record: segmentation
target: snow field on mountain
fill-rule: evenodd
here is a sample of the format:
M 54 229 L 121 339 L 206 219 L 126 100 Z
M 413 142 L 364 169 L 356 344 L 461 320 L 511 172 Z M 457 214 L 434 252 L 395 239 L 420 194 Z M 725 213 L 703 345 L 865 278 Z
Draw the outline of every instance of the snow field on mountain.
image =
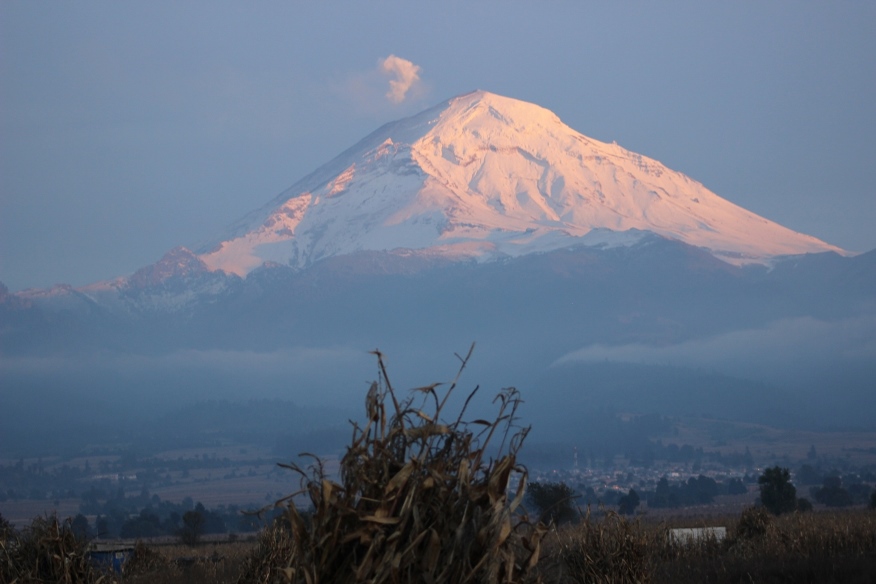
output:
M 564 125 L 554 113 L 535 105 L 477 90 L 414 116 L 385 126 L 234 227 L 229 235 L 221 236 L 199 254 L 209 268 L 243 276 L 269 260 L 301 269 L 325 258 L 365 250 L 418 250 L 423 253 L 472 258 L 484 261 L 507 255 L 516 256 L 579 244 L 604 243 L 608 231 L 630 234 L 629 241 L 638 240 L 640 232 L 650 232 L 709 250 L 713 255 L 733 264 L 766 263 L 774 256 L 841 250 L 807 235 L 799 234 L 726 201 L 698 183 L 650 158 L 589 138 Z

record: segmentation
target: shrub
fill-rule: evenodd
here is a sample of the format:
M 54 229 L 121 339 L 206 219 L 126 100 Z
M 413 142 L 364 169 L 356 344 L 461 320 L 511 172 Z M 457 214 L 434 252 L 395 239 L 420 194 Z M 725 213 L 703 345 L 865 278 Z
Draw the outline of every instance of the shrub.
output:
M 192 510 L 184 513 L 182 519 L 183 525 L 179 532 L 180 539 L 183 544 L 191 546 L 197 545 L 203 532 L 204 524 L 204 517 L 202 513 L 196 510 Z
M 618 505 L 618 512 L 622 515 L 632 515 L 640 503 L 640 498 L 634 489 L 631 488 L 628 493 L 620 498 Z
M 534 482 L 528 485 L 526 498 L 540 513 L 539 521 L 558 525 L 576 520 L 579 514 L 573 502 L 576 497 L 575 491 L 563 482 Z
M 758 507 L 752 507 L 743 511 L 736 528 L 736 538 L 739 540 L 750 540 L 760 538 L 766 534 L 772 521 L 770 514 L 764 508 Z
M 778 515 L 795 510 L 797 502 L 796 489 L 790 481 L 790 474 L 788 468 L 775 467 L 766 469 L 758 479 L 761 502 L 771 513 Z
M 829 476 L 824 479 L 822 488 L 814 489 L 812 493 L 817 502 L 832 507 L 843 507 L 853 505 L 853 499 L 847 490 L 842 487 L 842 479 L 837 476 Z

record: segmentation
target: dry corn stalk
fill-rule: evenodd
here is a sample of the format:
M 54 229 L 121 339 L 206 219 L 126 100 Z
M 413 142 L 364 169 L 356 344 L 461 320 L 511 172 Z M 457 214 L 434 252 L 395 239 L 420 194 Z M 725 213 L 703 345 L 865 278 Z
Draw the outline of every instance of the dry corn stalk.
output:
M 400 401 L 389 381 L 382 354 L 375 350 L 380 374 L 366 395 L 366 418 L 362 426 L 354 423 L 352 440 L 340 463 L 340 482 L 331 481 L 317 457 L 307 470 L 296 464 L 281 464 L 300 476 L 301 489 L 276 503 L 287 506 L 290 544 L 280 558 L 268 553 L 269 560 L 251 568 L 241 581 L 282 581 L 311 584 L 344 582 L 503 583 L 523 582 L 538 560 L 543 528 L 527 529 L 515 512 L 524 497 L 527 473 L 516 459 L 529 428 L 517 428 L 515 415 L 520 402 L 518 391 L 506 388 L 493 400 L 499 408 L 494 420 L 463 421 L 465 411 L 477 388 L 472 391 L 458 415 L 448 420 L 443 409 L 471 355 L 473 344 L 443 396 L 439 396 L 440 383 L 412 390 L 412 396 Z M 305 517 L 292 502 L 302 493 L 310 500 L 312 515 Z M 494 458 L 486 455 L 495 440 L 501 440 Z

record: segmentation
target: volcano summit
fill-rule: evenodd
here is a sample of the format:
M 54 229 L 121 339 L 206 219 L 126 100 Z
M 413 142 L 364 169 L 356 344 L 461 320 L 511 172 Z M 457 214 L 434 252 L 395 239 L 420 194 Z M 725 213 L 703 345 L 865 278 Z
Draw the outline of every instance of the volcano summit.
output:
M 577 244 L 594 245 L 633 242 L 646 231 L 708 250 L 713 255 L 731 264 L 764 263 L 777 256 L 840 250 L 815 238 L 789 230 L 726 201 L 688 177 L 642 155 L 586 137 L 562 123 L 555 114 L 536 105 L 481 91 L 477 91 L 451 99 L 412 117 L 385 125 L 230 228 L 226 233 L 195 250 L 209 268 L 243 276 L 268 261 L 302 269 L 327 257 L 369 250 L 474 258 L 480 261 L 562 248 Z

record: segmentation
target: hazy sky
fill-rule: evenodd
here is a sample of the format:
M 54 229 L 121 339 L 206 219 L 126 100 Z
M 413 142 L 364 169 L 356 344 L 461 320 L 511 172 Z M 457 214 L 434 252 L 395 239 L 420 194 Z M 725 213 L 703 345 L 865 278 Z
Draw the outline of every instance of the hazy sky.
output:
M 260 205 L 385 122 L 409 115 L 455 95 L 478 88 L 540 104 L 586 135 L 650 156 L 696 179 L 721 196 L 784 225 L 854 251 L 876 249 L 876 2 L 611 2 L 329 2 L 235 3 L 213 2 L 9 2 L 0 4 L 0 280 L 13 290 L 62 282 L 79 285 L 130 273 L 178 245 L 193 246 Z

